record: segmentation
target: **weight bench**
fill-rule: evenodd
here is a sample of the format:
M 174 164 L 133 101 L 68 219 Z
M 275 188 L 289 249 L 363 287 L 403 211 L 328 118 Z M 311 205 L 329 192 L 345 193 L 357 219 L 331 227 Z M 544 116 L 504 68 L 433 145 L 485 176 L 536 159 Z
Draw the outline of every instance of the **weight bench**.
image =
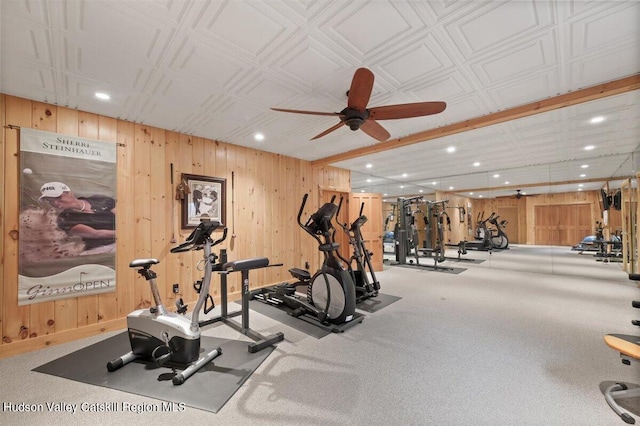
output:
M 632 362 L 640 362 L 640 336 L 636 336 L 620 334 L 609 334 L 604 337 L 605 343 L 610 347 L 620 353 L 621 362 L 626 365 L 631 365 Z M 606 401 L 613 411 L 624 421 L 629 424 L 635 424 L 635 420 L 630 413 L 620 406 L 616 401 L 618 399 L 627 398 L 640 397 L 640 387 L 636 388 L 630 389 L 623 383 L 617 383 L 608 387 L 604 393 Z M 636 281 L 640 281 L 640 274 L 629 274 L 630 279 Z M 635 308 L 640 308 L 640 301 L 633 301 L 631 305 Z M 632 324 L 640 326 L 640 322 L 633 319 Z

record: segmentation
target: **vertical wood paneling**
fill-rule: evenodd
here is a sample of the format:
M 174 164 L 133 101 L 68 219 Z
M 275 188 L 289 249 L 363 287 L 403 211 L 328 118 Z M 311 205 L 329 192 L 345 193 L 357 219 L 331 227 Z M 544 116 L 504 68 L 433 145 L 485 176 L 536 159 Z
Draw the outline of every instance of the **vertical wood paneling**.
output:
M 320 188 L 350 189 L 350 172 L 330 167 L 313 167 L 309 162 L 155 128 L 69 109 L 2 95 L 0 109 L 2 123 L 52 131 L 73 136 L 117 142 L 117 216 L 116 293 L 66 299 L 22 307 L 17 307 L 17 242 L 9 238 L 9 230 L 18 228 L 18 134 L 16 130 L 3 129 L 0 174 L 5 178 L 0 194 L 2 241 L 0 317 L 3 335 L 0 356 L 10 351 L 11 343 L 32 337 L 34 344 L 19 346 L 28 350 L 44 346 L 53 339 L 45 336 L 62 332 L 83 337 L 103 329 L 94 326 L 100 321 L 106 330 L 114 323 L 121 324 L 129 312 L 152 303 L 148 285 L 128 264 L 137 257 L 158 257 L 161 263 L 155 268 L 161 293 L 168 308 L 173 309 L 174 295 L 171 288 L 174 283 L 180 283 L 180 296 L 192 306 L 197 297 L 191 283 L 203 276 L 196 266 L 203 252 L 169 254 L 173 236 L 179 244 L 192 231 L 180 227 L 181 203 L 173 199 L 181 173 L 199 174 L 227 179 L 226 222 L 230 232 L 227 241 L 216 249 L 228 248 L 230 260 L 259 256 L 268 256 L 273 263 L 282 262 L 283 266 L 251 272 L 251 286 L 275 284 L 291 278 L 287 271 L 290 267 L 304 267 L 307 261 L 312 272 L 318 269 L 322 260 L 316 242 L 296 225 L 296 216 L 304 193 L 310 193 L 303 220 L 320 205 Z M 240 275 L 234 273 L 229 279 L 230 301 L 240 297 Z M 219 276 L 213 275 L 211 294 L 219 301 Z M 231 204 L 231 171 L 235 172 L 235 203 Z M 170 181 L 170 163 L 174 163 L 174 186 Z M 231 237 L 234 227 L 236 238 Z
M 135 163 L 134 186 L 134 209 L 135 225 L 133 234 L 135 250 L 135 258 L 146 258 L 153 257 L 151 243 L 151 234 L 152 230 L 151 221 L 151 141 L 152 137 L 147 125 L 135 125 L 135 140 L 134 147 Z M 136 274 L 134 294 L 135 309 L 152 306 L 152 300 L 148 284 L 140 275 Z
M 6 139 L 5 134 L 9 129 L 6 128 L 6 99 L 5 95 L 0 93 L 0 129 L 8 129 L 0 132 L 0 176 L 6 183 L 5 167 Z M 5 283 L 5 243 L 4 239 L 6 234 L 5 231 L 5 223 L 4 216 L 6 211 L 4 203 L 5 201 L 5 185 L 0 185 L 0 271 L 0 275 Z M 0 285 L 0 332 L 4 337 L 4 307 L 5 303 L 4 292 L 4 285 Z M 0 348 L 2 344 L 2 340 L 0 338 Z
M 162 259 L 162 261 L 153 268 L 158 277 L 157 282 L 159 293 L 161 296 L 171 291 L 171 286 L 166 277 L 166 268 L 167 264 L 164 260 L 168 258 L 170 247 L 168 243 L 167 232 L 167 214 L 165 209 L 166 205 L 167 189 L 166 185 L 167 173 L 165 150 L 165 131 L 157 128 L 147 127 L 149 133 L 150 151 L 150 168 L 149 172 L 150 182 L 150 197 L 149 202 L 151 210 L 150 215 L 151 232 L 150 236 L 151 240 L 150 255 L 155 258 Z
M 176 186 L 180 183 L 180 166 L 176 161 L 179 157 L 179 134 L 174 132 L 166 131 L 164 144 L 165 158 L 166 164 L 164 165 L 166 173 L 164 190 L 165 198 L 164 208 L 167 213 L 167 220 L 166 218 L 168 248 L 176 246 L 182 241 L 180 233 L 180 217 L 181 213 L 179 200 L 175 199 Z M 167 306 L 173 306 L 176 299 L 184 296 L 184 286 L 179 286 L 179 293 L 172 293 L 173 284 L 180 284 L 180 257 L 176 254 L 170 254 L 163 260 L 165 265 L 164 276 L 166 283 L 164 293 L 161 294 Z M 173 178 L 171 175 L 171 166 L 173 163 Z M 173 237 L 174 242 L 170 242 Z
M 18 233 L 18 203 L 19 195 L 18 172 L 19 165 L 18 160 L 19 145 L 18 140 L 19 131 L 12 129 L 3 129 L 5 133 L 5 158 L 4 183 L 3 217 L 5 233 L 3 235 L 4 257 L 3 298 L 4 305 L 2 322 L 3 344 L 28 338 L 30 306 L 17 306 L 18 294 L 17 282 L 18 270 L 18 240 L 11 237 L 10 232 L 14 230 Z M 6 96 L 6 124 L 24 127 L 28 127 L 32 124 L 31 115 L 31 104 L 28 100 Z

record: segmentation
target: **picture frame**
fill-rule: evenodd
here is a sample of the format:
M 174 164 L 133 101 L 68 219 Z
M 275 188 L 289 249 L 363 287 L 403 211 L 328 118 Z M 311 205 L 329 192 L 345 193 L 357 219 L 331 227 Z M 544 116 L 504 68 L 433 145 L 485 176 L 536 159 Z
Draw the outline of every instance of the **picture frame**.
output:
M 195 228 L 203 220 L 218 220 L 223 227 L 226 222 L 226 179 L 222 178 L 182 173 L 182 184 L 186 184 L 185 196 L 181 201 L 181 222 L 182 228 Z

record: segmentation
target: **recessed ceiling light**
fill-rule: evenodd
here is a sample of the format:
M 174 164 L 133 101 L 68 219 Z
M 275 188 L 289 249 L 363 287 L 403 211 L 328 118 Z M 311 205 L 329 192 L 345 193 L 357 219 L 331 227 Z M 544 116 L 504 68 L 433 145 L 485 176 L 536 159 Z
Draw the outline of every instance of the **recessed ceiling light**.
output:
M 400 188 L 403 189 L 404 189 L 404 185 L 400 185 Z
M 526 195 L 528 193 L 526 192 L 521 192 L 522 195 Z
M 582 167 L 580 168 L 583 168 L 584 169 L 589 167 L 589 165 L 585 164 L 580 166 Z
M 360 191 L 363 193 L 366 191 L 363 189 Z
M 95 95 L 95 97 L 101 100 L 110 100 L 110 95 L 106 93 L 102 92 L 96 92 Z
M 438 182 L 434 181 L 433 180 L 432 185 L 437 185 L 437 183 Z
M 371 163 L 367 163 L 365 167 L 368 168 L 372 168 L 372 164 Z
M 580 177 L 586 177 L 586 174 L 580 174 Z
M 605 119 L 605 117 L 601 116 L 595 116 L 597 117 L 593 117 L 590 121 L 590 123 L 594 124 L 603 122 Z
M 263 141 L 265 137 L 264 138 L 264 134 L 260 133 L 255 133 L 254 136 L 254 140 L 259 141 Z
M 365 181 L 369 183 L 371 182 L 371 179 L 369 178 Z
M 446 150 L 448 153 L 452 153 L 456 151 L 456 148 L 453 146 L 451 146 L 446 149 Z
M 388 193 L 384 193 L 383 196 L 388 196 Z
M 580 184 L 577 186 L 582 187 L 583 187 L 583 184 Z
M 504 184 L 507 185 L 510 183 L 509 181 L 505 181 Z
M 589 146 L 585 146 L 584 149 L 585 150 L 590 151 L 588 150 L 592 150 L 596 147 L 593 145 L 587 145 Z
M 473 195 L 475 193 L 471 192 L 470 191 L 469 195 Z
M 501 176 L 498 174 L 494 174 L 493 176 L 494 178 L 498 178 Z
M 483 198 L 483 195 L 479 195 L 479 198 Z
M 407 177 L 407 173 L 403 173 L 402 176 L 403 177 Z
M 579 188 L 578 191 L 582 191 L 582 188 Z
M 422 188 L 421 190 L 419 190 L 420 193 L 424 193 L 423 192 Z
M 476 167 L 480 166 L 480 162 L 475 162 L 474 161 L 473 166 Z
M 454 188 L 455 187 L 451 186 L 450 185 L 449 190 L 453 190 Z

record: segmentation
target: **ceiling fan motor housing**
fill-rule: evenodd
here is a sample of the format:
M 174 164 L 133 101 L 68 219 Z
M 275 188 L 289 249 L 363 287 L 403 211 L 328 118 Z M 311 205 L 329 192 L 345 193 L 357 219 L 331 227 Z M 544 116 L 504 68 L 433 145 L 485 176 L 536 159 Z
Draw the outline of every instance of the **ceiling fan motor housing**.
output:
M 346 108 L 339 113 L 342 114 L 341 119 L 350 129 L 354 131 L 359 129 L 362 124 L 369 118 L 370 114 L 368 110 L 360 111 L 350 108 Z

